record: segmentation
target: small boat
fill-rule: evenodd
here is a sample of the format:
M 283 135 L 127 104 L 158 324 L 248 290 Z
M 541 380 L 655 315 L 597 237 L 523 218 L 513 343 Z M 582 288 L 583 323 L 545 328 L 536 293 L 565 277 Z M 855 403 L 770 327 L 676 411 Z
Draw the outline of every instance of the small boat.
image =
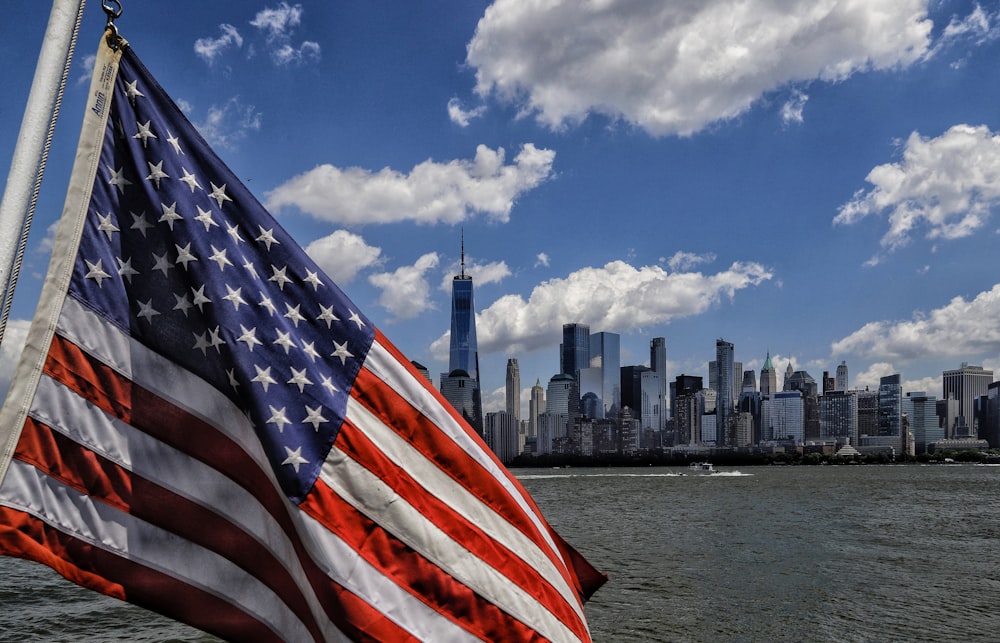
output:
M 689 469 L 693 471 L 709 473 L 713 473 L 715 471 L 712 463 L 708 462 L 694 462 L 689 465 Z

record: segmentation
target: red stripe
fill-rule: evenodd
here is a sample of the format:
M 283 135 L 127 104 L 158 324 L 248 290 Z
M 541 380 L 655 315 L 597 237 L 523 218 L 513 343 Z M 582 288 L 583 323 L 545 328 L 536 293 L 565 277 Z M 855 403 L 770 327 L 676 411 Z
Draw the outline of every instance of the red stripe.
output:
M 135 474 L 98 455 L 48 427 L 29 418 L 25 425 L 14 457 L 29 463 L 60 482 L 122 511 L 171 532 L 189 541 L 225 557 L 272 589 L 303 623 L 316 640 L 322 640 L 322 634 L 299 587 L 287 571 L 261 543 L 218 514 L 190 501 Z
M 54 335 L 45 371 L 98 407 L 131 423 L 136 428 L 213 467 L 252 493 L 282 528 L 293 544 L 312 588 L 331 621 L 352 640 L 407 640 L 409 636 L 382 613 L 329 577 L 311 558 L 302 543 L 283 499 L 270 480 L 240 446 L 199 418 L 187 413 L 124 377 L 64 338 Z M 124 404 L 111 396 L 131 395 L 131 403 Z M 189 438 L 197 434 L 197 441 Z
M 567 604 L 566 599 L 540 574 L 523 560 L 453 509 L 444 501 L 429 493 L 403 469 L 394 463 L 356 427 L 348 421 L 342 427 L 337 440 L 337 447 L 362 465 L 385 483 L 426 518 L 450 537 L 535 599 L 581 638 L 585 638 L 586 630 L 577 612 Z M 478 602 L 484 599 L 470 595 L 466 596 L 446 596 L 435 607 L 443 612 L 454 608 L 462 598 Z M 493 641 L 497 632 L 481 632 Z M 511 625 L 505 624 L 502 628 L 509 629 Z
M 249 614 L 214 595 L 169 576 L 123 558 L 64 533 L 25 513 L 5 507 L 0 507 L 0 540 L 5 554 L 46 564 L 69 580 L 82 586 L 163 614 L 225 639 L 247 641 L 282 641 L 272 630 Z

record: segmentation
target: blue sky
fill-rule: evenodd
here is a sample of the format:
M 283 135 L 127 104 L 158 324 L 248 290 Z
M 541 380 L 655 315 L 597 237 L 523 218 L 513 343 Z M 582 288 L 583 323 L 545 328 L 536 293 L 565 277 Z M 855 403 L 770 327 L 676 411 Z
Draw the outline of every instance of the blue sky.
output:
M 621 334 L 622 365 L 648 363 L 650 337 L 666 337 L 670 375 L 705 375 L 718 337 L 734 342 L 736 359 L 758 372 L 768 350 L 780 371 L 790 362 L 818 378 L 846 359 L 854 386 L 877 384 L 879 376 L 900 372 L 907 389 L 940 394 L 941 372 L 967 362 L 1000 371 L 1000 272 L 995 262 L 1000 222 L 1000 6 L 995 2 L 892 0 L 727 0 L 547 2 L 141 2 L 125 0 L 119 31 L 218 152 L 309 252 L 406 355 L 428 366 L 435 378 L 446 368 L 450 278 L 458 269 L 460 234 L 464 227 L 467 269 L 475 281 L 484 401 L 488 411 L 502 407 L 506 359 L 517 356 L 524 388 L 557 372 L 561 324 L 577 322 Z M 47 265 L 47 247 L 64 197 L 93 57 L 105 17 L 95 0 L 86 12 L 0 366 L 0 380 L 8 380 Z M 0 41 L 5 99 L 0 107 L 0 171 L 6 177 L 48 16 L 48 6 L 19 3 L 6 9 Z

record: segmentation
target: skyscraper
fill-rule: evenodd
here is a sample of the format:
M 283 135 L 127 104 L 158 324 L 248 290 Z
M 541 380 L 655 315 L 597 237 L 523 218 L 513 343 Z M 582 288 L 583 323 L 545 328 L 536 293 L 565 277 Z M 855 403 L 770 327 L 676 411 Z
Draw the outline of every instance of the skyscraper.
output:
M 716 341 L 717 394 L 717 433 L 716 444 L 722 446 L 726 444 L 726 431 L 727 421 L 733 410 L 735 383 L 734 345 L 720 338 Z
M 762 396 L 767 396 L 778 392 L 776 382 L 776 372 L 772 363 L 769 352 L 768 351 L 765 362 L 761 370 L 760 381 L 760 392 Z
M 659 396 L 657 401 L 658 429 L 662 430 L 666 428 L 668 416 L 668 385 L 666 369 L 666 362 L 667 358 L 665 338 L 661 337 L 654 337 L 650 343 L 650 367 L 659 379 Z
M 590 367 L 590 333 L 588 325 L 576 323 L 563 324 L 563 339 L 560 349 L 560 373 L 565 373 L 576 378 L 578 369 Z
M 848 390 L 849 386 L 848 368 L 845 361 L 842 361 L 836 370 L 835 381 L 835 386 L 834 390 L 844 392 Z
M 453 278 L 449 367 L 449 372 L 441 377 L 441 391 L 445 398 L 469 420 L 470 424 L 482 434 L 483 430 L 481 397 L 472 277 L 465 273 L 464 248 L 464 233 L 463 231 L 461 250 L 461 273 Z
M 620 352 L 620 337 L 617 333 L 599 332 L 590 335 L 590 368 L 598 370 L 598 389 L 593 391 L 597 396 L 603 409 L 600 414 L 592 416 L 601 419 L 614 416 L 621 405 Z M 581 395 L 591 391 L 585 388 L 582 376 L 579 383 Z
M 529 404 L 528 438 L 538 438 L 538 417 L 546 411 L 544 390 L 540 384 L 540 380 L 536 379 L 536 383 L 531 389 Z
M 521 419 L 521 396 L 519 366 L 516 358 L 509 358 L 507 362 L 506 377 L 506 411 L 519 423 Z
M 942 397 L 946 399 L 950 396 L 958 400 L 959 404 L 959 413 L 958 426 L 965 425 L 969 430 L 971 435 L 975 435 L 974 412 L 976 401 L 979 397 L 987 395 L 988 387 L 993 380 L 993 371 L 976 366 L 963 363 L 959 369 L 944 371 L 942 379 Z

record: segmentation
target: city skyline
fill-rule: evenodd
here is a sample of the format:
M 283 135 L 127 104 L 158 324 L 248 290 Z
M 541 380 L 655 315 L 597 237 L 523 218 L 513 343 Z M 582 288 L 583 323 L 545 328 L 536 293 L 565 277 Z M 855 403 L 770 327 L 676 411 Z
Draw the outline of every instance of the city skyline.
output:
M 449 367 L 451 278 L 461 270 L 460 241 L 464 227 L 466 271 L 475 281 L 483 411 L 504 409 L 506 361 L 519 359 L 522 413 L 532 383 L 558 373 L 562 323 L 579 323 L 620 336 L 621 365 L 650 365 L 650 337 L 665 337 L 666 372 L 708 374 L 718 336 L 735 344 L 736 360 L 758 373 L 768 355 L 781 373 L 789 362 L 817 376 L 846 360 L 853 381 L 877 387 L 881 377 L 901 372 L 903 388 L 941 395 L 941 373 L 967 362 L 1000 372 L 1000 280 L 987 264 L 999 227 L 993 212 L 1000 201 L 1000 68 L 1000 18 L 996 6 L 961 0 L 879 1 L 818 7 L 814 3 L 712 0 L 684 7 L 610 2 L 602 11 L 553 3 L 547 9 L 503 1 L 420 8 L 392 3 L 255 2 L 232 5 L 127 3 L 117 26 L 205 137 L 288 231 L 409 358 L 425 365 L 435 380 Z M 0 388 L 5 388 L 36 299 L 75 148 L 91 59 L 106 18 L 98 4 L 87 7 L 0 361 Z M 49 7 L 17 4 L 0 27 L 6 97 L 0 116 L 0 172 L 7 174 Z

